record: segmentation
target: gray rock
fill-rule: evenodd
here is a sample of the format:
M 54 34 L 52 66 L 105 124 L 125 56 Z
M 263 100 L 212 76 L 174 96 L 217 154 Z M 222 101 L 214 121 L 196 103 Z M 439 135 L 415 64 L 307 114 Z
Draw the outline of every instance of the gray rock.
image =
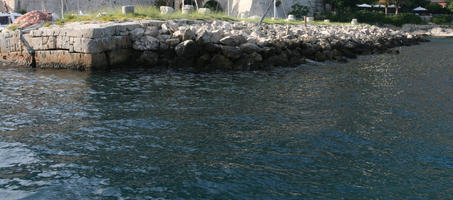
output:
M 142 28 L 137 28 L 133 30 L 130 33 L 133 40 L 136 40 L 144 36 L 145 32 L 146 31 Z
M 194 40 L 195 38 L 195 34 L 192 30 L 188 29 L 182 29 L 184 30 L 179 30 L 173 33 L 172 36 L 174 38 L 178 38 L 183 41 L 188 40 Z
M 263 49 L 262 48 L 255 44 L 251 43 L 243 43 L 245 44 L 241 44 L 240 47 L 243 52 L 248 53 L 259 52 Z
M 228 46 L 222 46 L 222 51 L 223 55 L 224 55 L 229 58 L 234 60 L 240 58 L 241 56 L 241 52 L 240 48 Z
M 177 56 L 187 58 L 191 57 L 195 57 L 198 53 L 198 49 L 197 45 L 194 41 L 190 40 L 187 40 L 179 44 L 175 47 L 175 51 L 177 55 Z
M 180 43 L 180 39 L 178 38 L 173 38 L 171 39 L 167 39 L 166 41 L 167 45 L 171 46 L 169 47 L 174 47 L 178 44 Z
M 159 55 L 156 53 L 152 51 L 144 51 L 141 55 L 137 60 L 138 63 L 148 65 L 154 65 L 158 63 L 158 61 Z
M 150 36 L 145 36 L 147 37 L 143 37 L 136 41 L 135 41 L 133 45 L 133 49 L 137 50 L 146 51 L 153 50 L 151 51 L 159 50 L 159 40 L 155 38 Z
M 228 46 L 238 46 L 246 42 L 247 40 L 246 38 L 241 35 L 234 35 L 232 36 L 227 36 L 221 39 L 220 42 L 222 44 Z
M 224 56 L 219 54 L 217 54 L 212 57 L 211 62 L 215 67 L 220 69 L 231 70 L 233 65 L 233 62 Z
M 155 26 L 150 26 L 152 27 L 149 27 L 146 29 L 144 34 L 148 36 L 157 37 L 159 34 L 159 28 Z

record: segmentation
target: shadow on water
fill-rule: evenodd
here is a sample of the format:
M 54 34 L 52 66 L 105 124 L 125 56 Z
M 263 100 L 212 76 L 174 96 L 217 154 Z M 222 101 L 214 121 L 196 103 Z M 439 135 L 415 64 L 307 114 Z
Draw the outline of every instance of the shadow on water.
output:
M 430 43 L 401 49 L 401 55 L 379 55 L 365 56 L 345 64 L 328 63 L 315 66 L 309 65 L 291 69 L 277 69 L 269 72 L 223 73 L 197 74 L 166 71 L 158 73 L 139 68 L 87 73 L 83 72 L 0 68 L 0 199 L 94 199 L 149 199 L 154 198 L 177 199 L 289 199 L 342 198 L 351 199 L 452 198 L 453 166 L 453 111 L 453 57 L 453 41 L 448 39 L 435 39 Z

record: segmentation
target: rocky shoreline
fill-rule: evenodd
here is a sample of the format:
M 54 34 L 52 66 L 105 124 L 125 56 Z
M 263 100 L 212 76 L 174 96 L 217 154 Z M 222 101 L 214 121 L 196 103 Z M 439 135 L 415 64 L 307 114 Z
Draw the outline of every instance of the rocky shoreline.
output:
M 407 32 L 413 35 L 425 36 L 434 37 L 453 37 L 453 25 L 439 25 L 433 24 L 423 25 L 407 24 L 402 26 L 400 30 Z
M 141 20 L 143 21 L 101 23 L 97 24 L 71 23 L 62 27 L 54 25 L 23 33 L 15 32 L 0 33 L 0 50 L 1 62 L 28 65 L 30 55 L 36 62 L 36 67 L 45 68 L 66 68 L 84 70 L 103 68 L 124 64 L 135 64 L 152 67 L 176 68 L 191 69 L 199 71 L 228 70 L 254 70 L 263 69 L 279 66 L 288 67 L 306 63 L 307 59 L 318 61 L 331 60 L 341 62 L 346 62 L 348 58 L 354 58 L 358 55 L 370 54 L 374 53 L 397 52 L 393 47 L 418 44 L 427 40 L 422 37 L 404 31 L 365 25 L 355 26 L 321 25 L 292 25 L 266 24 L 260 25 L 251 22 L 180 20 L 159 21 L 155 20 Z M 29 52 L 36 52 L 33 56 Z

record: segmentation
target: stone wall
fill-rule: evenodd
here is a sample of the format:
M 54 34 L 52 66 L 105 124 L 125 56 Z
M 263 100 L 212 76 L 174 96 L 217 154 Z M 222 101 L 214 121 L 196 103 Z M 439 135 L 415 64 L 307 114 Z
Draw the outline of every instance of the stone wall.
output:
M 155 0 L 63 0 L 65 5 L 65 11 L 76 11 L 80 10 L 85 11 L 91 11 L 100 9 L 125 5 L 149 5 L 154 4 Z M 20 11 L 23 10 L 27 11 L 36 10 L 41 10 L 45 9 L 49 12 L 61 13 L 61 0 L 3 0 L 9 7 L 16 11 Z

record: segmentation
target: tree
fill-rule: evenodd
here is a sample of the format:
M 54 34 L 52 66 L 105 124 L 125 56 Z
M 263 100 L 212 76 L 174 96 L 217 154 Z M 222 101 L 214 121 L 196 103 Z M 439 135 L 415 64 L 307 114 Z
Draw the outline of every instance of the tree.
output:
M 449 0 L 447 6 L 448 9 L 452 12 L 453 12 L 453 0 Z
M 384 4 L 385 6 L 385 15 L 388 15 L 388 6 L 391 0 L 379 0 L 380 5 L 381 4 Z

